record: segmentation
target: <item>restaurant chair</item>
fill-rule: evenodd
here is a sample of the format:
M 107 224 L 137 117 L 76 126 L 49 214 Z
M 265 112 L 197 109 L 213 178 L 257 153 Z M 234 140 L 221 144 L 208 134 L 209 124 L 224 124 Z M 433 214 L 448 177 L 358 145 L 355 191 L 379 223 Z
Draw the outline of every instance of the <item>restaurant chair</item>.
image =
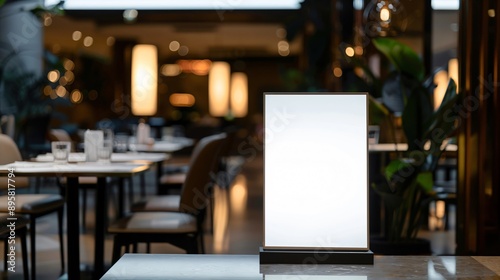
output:
M 203 224 L 209 200 L 210 190 L 213 184 L 212 173 L 216 165 L 219 151 L 226 138 L 226 134 L 218 134 L 201 139 L 194 150 L 190 167 L 183 186 L 179 204 L 175 212 L 144 212 L 134 213 L 123 219 L 119 220 L 108 228 L 109 234 L 114 234 L 113 257 L 113 263 L 117 261 L 120 256 L 122 247 L 136 244 L 142 242 L 150 243 L 157 242 L 169 243 L 183 249 L 188 253 L 204 253 L 203 234 Z
M 29 280 L 29 272 L 27 246 L 26 238 L 27 230 L 27 225 L 30 221 L 24 217 L 19 215 L 11 216 L 7 214 L 0 214 L 0 238 L 4 243 L 4 274 L 10 273 L 8 271 L 8 263 L 9 259 L 7 255 L 9 252 L 12 245 L 9 238 L 11 235 L 11 230 L 10 226 L 11 222 L 15 222 L 15 237 L 20 239 L 20 243 L 22 256 L 23 268 L 23 275 L 25 280 Z M 9 218 L 15 218 L 13 219 L 7 219 Z
M 31 253 L 31 274 L 34 279 L 36 276 L 36 218 L 44 216 L 56 212 L 58 216 L 58 228 L 60 247 L 60 252 L 62 272 L 64 272 L 65 266 L 64 257 L 63 234 L 63 226 L 64 198 L 58 194 L 24 194 L 17 192 L 17 190 L 28 186 L 29 182 L 28 178 L 24 177 L 15 177 L 16 197 L 16 214 L 25 215 L 29 220 L 30 245 Z M 8 136 L 0 134 L 0 149 L 2 152 L 0 159 L 0 165 L 13 163 L 22 160 L 21 154 L 14 141 Z M 9 211 L 7 202 L 8 198 L 7 194 L 0 196 L 0 213 L 8 213 Z M 7 180 L 0 180 L 0 190 L 8 190 Z

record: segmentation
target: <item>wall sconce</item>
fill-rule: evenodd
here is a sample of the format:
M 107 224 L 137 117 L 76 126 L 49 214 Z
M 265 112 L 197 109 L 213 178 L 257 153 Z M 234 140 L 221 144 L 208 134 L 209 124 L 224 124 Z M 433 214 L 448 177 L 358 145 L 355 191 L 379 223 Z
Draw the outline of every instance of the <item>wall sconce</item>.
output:
M 240 72 L 234 72 L 231 77 L 231 92 L 230 96 L 231 110 L 233 117 L 246 117 L 248 110 L 248 83 L 247 74 Z
M 157 75 L 158 77 L 157 49 L 155 45 L 140 44 L 133 47 L 132 54 L 131 96 L 132 114 L 139 116 L 151 116 L 156 114 L 157 108 Z
M 229 98 L 230 76 L 230 65 L 226 62 L 213 62 L 211 68 L 209 72 L 209 110 L 211 116 L 218 117 L 226 116 L 229 110 Z
M 407 17 L 406 12 L 403 6 L 400 2 L 400 0 L 373 0 L 367 4 L 363 14 L 364 23 L 367 28 L 366 29 L 367 35 L 371 37 L 383 36 L 394 36 L 406 30 L 407 24 Z

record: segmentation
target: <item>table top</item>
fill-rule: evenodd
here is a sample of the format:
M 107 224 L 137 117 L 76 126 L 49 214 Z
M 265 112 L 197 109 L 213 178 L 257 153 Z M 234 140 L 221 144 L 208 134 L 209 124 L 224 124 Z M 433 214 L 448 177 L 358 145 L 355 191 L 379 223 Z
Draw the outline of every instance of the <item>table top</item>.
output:
M 162 162 L 172 157 L 168 154 L 164 153 L 153 153 L 131 152 L 125 153 L 112 153 L 111 157 L 111 161 L 114 162 L 140 161 Z M 68 160 L 70 162 L 85 162 L 86 158 L 85 153 L 70 153 Z M 38 162 L 53 162 L 55 157 L 50 153 L 42 154 L 33 159 Z
M 126 162 L 112 163 L 90 162 L 66 163 L 61 164 L 52 162 L 38 162 L 20 161 L 5 165 L 0 165 L 0 176 L 5 176 L 12 170 L 15 175 L 28 176 L 51 176 L 74 177 L 83 177 L 87 176 L 100 177 L 126 177 L 149 170 L 150 164 L 146 163 Z
M 453 279 L 457 278 L 490 279 L 500 279 L 500 257 L 437 256 L 375 256 L 373 265 L 272 265 L 260 265 L 258 255 L 189 255 L 149 254 L 126 254 L 103 276 L 103 280 L 118 279 L 170 279 L 174 280 L 187 279 L 243 279 L 247 280 L 278 279 L 298 279 L 321 280 L 346 278 L 351 279 Z
M 369 151 L 372 152 L 390 152 L 401 151 L 405 151 L 409 148 L 407 143 L 379 143 L 377 144 L 369 144 Z M 448 144 L 445 146 L 440 147 L 447 150 L 445 151 L 453 152 L 458 150 L 458 146 L 455 144 Z M 428 145 L 423 147 L 429 149 Z
M 192 146 L 195 141 L 189 138 L 179 137 L 169 139 L 157 140 L 151 145 L 143 144 L 135 144 L 134 147 L 135 150 L 141 152 L 165 152 L 169 153 L 178 151 L 186 147 Z

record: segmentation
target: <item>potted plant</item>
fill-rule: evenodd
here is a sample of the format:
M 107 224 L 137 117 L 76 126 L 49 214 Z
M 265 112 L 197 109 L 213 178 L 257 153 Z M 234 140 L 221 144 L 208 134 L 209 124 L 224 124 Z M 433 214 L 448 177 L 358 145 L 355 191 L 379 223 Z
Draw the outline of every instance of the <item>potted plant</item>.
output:
M 402 130 L 408 145 L 408 150 L 400 152 L 400 156 L 390 162 L 383 170 L 384 182 L 372 184 L 372 188 L 380 195 L 385 207 L 385 225 L 384 234 L 381 240 L 372 240 L 372 249 L 376 254 L 380 249 L 381 242 L 396 250 L 386 252 L 390 254 L 407 253 L 402 245 L 408 245 L 420 249 L 420 253 L 430 253 L 430 247 L 424 248 L 418 241 L 417 235 L 426 218 L 428 203 L 434 199 L 433 180 L 433 174 L 445 148 L 447 141 L 456 128 L 457 108 L 460 96 L 456 91 L 455 81 L 450 80 L 441 104 L 435 111 L 433 101 L 433 91 L 435 87 L 432 74 L 429 78 L 424 78 L 424 65 L 419 56 L 408 46 L 390 38 L 377 38 L 372 41 L 375 48 L 392 64 L 392 69 L 385 79 L 378 79 L 358 58 L 350 61 L 356 65 L 362 68 L 367 80 L 374 91 L 380 91 L 380 99 L 370 98 L 371 117 L 379 121 L 384 118 L 392 118 L 396 115 L 400 115 Z

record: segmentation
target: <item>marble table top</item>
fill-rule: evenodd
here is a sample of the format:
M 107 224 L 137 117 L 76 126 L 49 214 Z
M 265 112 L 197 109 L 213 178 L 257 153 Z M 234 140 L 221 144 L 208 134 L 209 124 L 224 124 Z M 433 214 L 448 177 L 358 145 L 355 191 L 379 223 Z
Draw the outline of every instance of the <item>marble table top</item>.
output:
M 103 280 L 116 279 L 218 279 L 251 280 L 256 279 L 277 280 L 293 279 L 297 280 L 374 279 L 500 279 L 500 257 L 437 256 L 375 256 L 374 265 L 316 265 L 312 264 L 304 265 L 260 265 L 258 255 L 180 255 L 158 254 L 126 254 L 103 276 Z

